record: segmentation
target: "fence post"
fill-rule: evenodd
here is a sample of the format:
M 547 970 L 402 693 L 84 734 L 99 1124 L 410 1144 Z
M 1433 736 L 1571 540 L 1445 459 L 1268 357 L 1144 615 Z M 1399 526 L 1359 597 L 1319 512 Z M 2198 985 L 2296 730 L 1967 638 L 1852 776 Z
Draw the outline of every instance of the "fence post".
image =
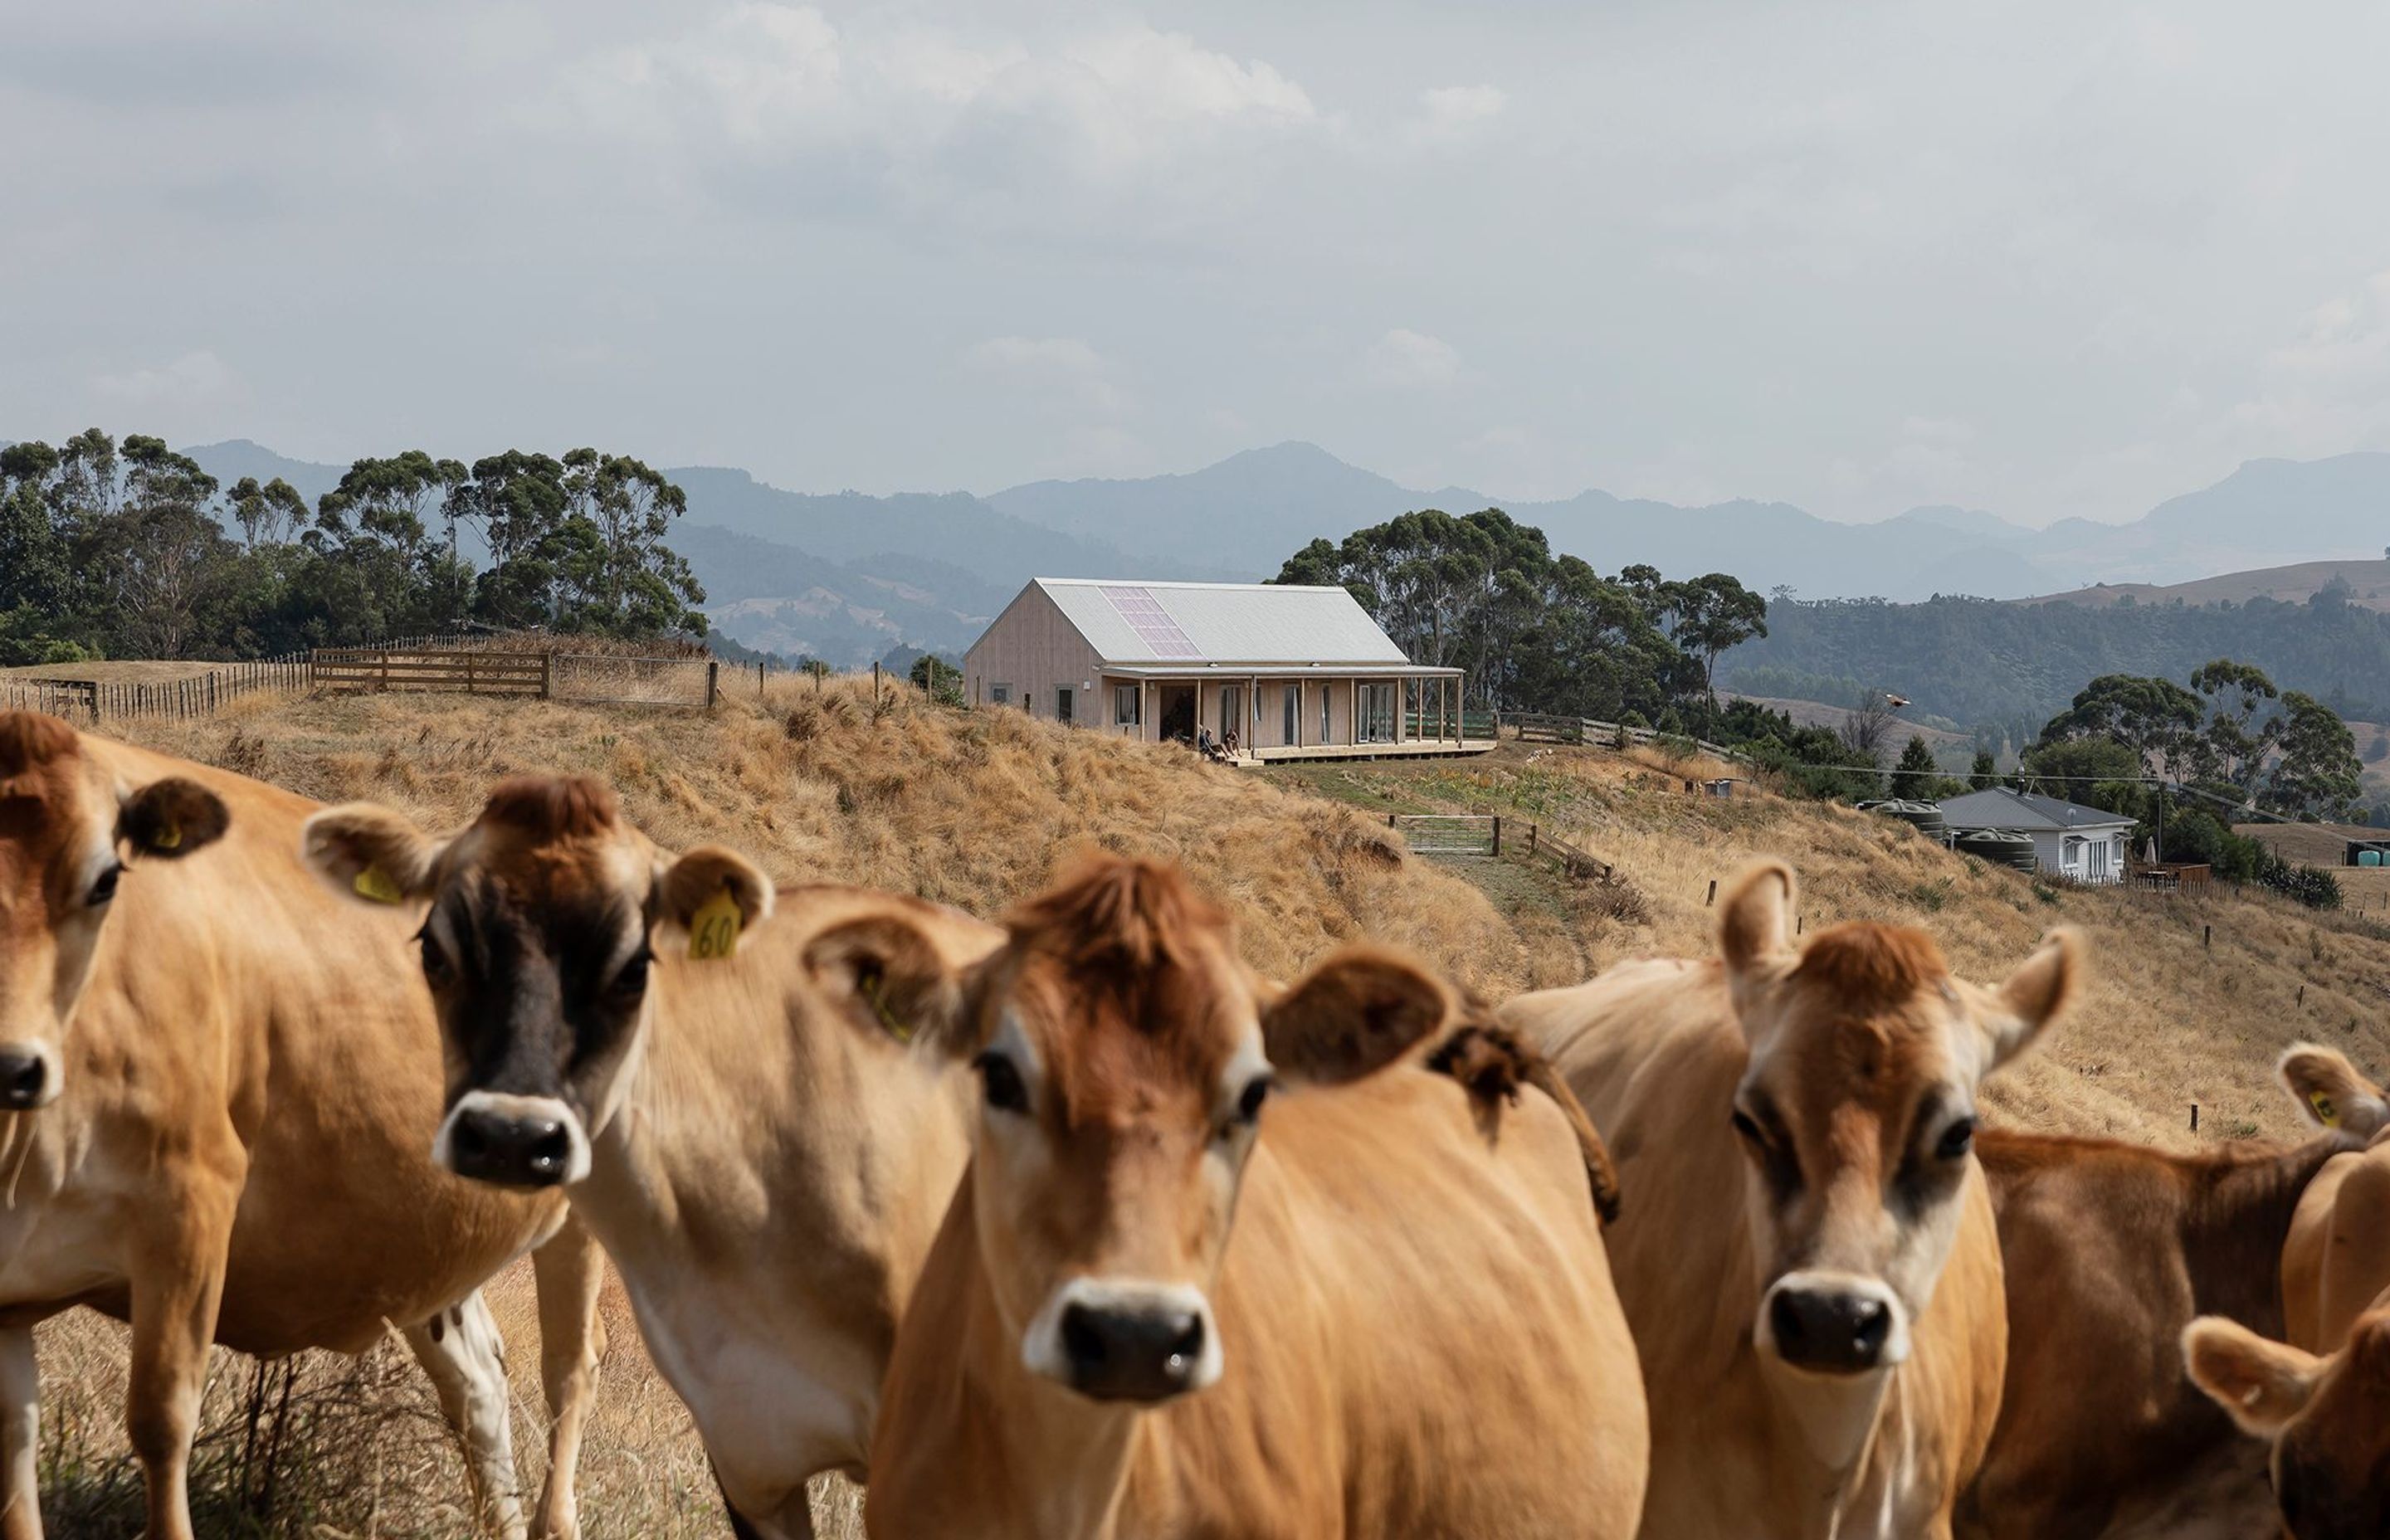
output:
M 1539 829 L 1536 824 L 1531 822 L 1527 845 L 1527 853 L 1532 858 L 1537 852 L 1537 848 Z
M 1497 858 L 1501 853 L 1502 821 L 1501 815 L 1496 814 L 1492 818 L 1492 854 Z
M 706 688 L 706 709 L 711 711 L 715 704 L 718 693 L 718 677 L 719 664 L 718 661 L 709 660 L 707 665 Z
M 1714 906 L 1717 886 L 1716 879 L 1709 879 L 1708 890 L 1704 906 Z
M 552 699 L 552 669 L 554 653 L 545 651 L 540 654 L 541 667 L 539 688 L 539 698 L 545 699 Z

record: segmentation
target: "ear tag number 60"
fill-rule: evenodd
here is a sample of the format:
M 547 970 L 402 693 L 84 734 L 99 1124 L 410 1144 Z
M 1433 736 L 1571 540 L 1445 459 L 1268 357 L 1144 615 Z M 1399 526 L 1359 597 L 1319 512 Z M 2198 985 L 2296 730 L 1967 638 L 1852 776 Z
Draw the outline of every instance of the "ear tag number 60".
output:
M 742 923 L 741 910 L 732 891 L 727 887 L 700 906 L 691 917 L 689 956 L 692 960 L 727 959 L 734 956 Z

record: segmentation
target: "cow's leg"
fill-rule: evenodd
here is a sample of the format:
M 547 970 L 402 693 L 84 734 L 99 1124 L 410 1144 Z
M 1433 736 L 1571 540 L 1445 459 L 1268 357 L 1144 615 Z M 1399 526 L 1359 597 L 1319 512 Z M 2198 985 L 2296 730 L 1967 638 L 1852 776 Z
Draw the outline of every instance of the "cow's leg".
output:
M 43 1540 L 38 1497 L 39 1392 L 33 1329 L 29 1326 L 0 1329 L 0 1540 Z
M 562 1228 L 533 1255 L 538 1307 L 543 1384 L 552 1420 L 547 1476 L 533 1533 L 535 1540 L 574 1540 L 578 1533 L 575 1480 L 580 1444 L 594 1402 L 600 1358 L 607 1341 L 597 1306 L 604 1274 L 603 1252 L 576 1218 L 568 1217 Z
M 222 1294 L 240 1163 L 236 1156 L 225 1162 L 226 1182 L 193 1181 L 160 1194 L 165 1200 L 140 1223 L 131 1248 L 131 1336 L 127 1406 L 128 1441 L 145 1470 L 148 1540 L 195 1540 L 189 1519 L 188 1469 L 190 1447 L 199 1420 L 208 1357 Z
M 503 1363 L 504 1342 L 484 1300 L 477 1290 L 456 1305 L 427 1321 L 405 1328 L 405 1337 L 432 1380 L 444 1413 L 462 1439 L 479 1524 L 508 1540 L 522 1540 L 526 1533 L 511 1448 L 510 1395 Z
M 736 1540 L 815 1540 L 816 1532 L 807 1483 L 800 1483 L 771 1512 L 747 1512 L 731 1501 L 726 1485 L 722 1480 L 718 1466 L 713 1469 L 717 1486 L 723 1499 L 726 1520 Z

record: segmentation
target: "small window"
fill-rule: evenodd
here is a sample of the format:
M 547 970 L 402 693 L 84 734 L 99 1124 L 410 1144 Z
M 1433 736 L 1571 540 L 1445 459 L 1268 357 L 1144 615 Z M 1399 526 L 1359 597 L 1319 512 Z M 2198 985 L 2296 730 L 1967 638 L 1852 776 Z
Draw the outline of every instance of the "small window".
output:
M 1073 721 L 1074 697 L 1073 688 L 1065 687 L 1056 688 L 1056 721 L 1068 725 Z
M 1282 740 L 1286 745 L 1292 746 L 1298 738 L 1300 686 L 1291 684 L 1283 687 Z
M 1333 742 L 1332 715 L 1332 689 L 1324 684 L 1319 695 L 1320 717 L 1318 743 L 1329 744 Z
M 1010 704 L 1012 688 L 1010 683 L 994 683 L 988 686 L 988 698 L 991 704 L 1001 706 Z
M 1123 685 L 1114 687 L 1115 707 L 1114 720 L 1116 725 L 1128 726 L 1141 725 L 1142 687 L 1137 685 Z

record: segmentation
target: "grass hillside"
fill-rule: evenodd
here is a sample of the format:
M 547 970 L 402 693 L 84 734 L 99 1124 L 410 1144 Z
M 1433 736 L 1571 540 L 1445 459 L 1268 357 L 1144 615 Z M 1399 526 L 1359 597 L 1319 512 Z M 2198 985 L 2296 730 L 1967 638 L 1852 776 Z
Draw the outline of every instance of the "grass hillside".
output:
M 2350 603 L 2375 610 L 2390 609 L 2390 559 L 2317 560 L 2228 573 L 2171 584 L 2129 583 L 2100 584 L 2011 602 L 2023 604 L 2065 603 L 2090 608 L 2109 607 L 2128 598 L 2139 604 L 2213 605 L 2222 603 L 2242 604 L 2259 597 L 2288 603 L 2301 603 L 2329 585 L 2344 585 Z
M 609 777 L 641 827 L 670 847 L 718 840 L 745 849 L 782 879 L 832 878 L 894 887 L 989 913 L 1041 884 L 1073 850 L 1086 845 L 1176 856 L 1238 914 L 1255 966 L 1284 976 L 1343 940 L 1365 936 L 1411 946 L 1488 995 L 1574 982 L 1623 957 L 1708 952 L 1708 885 L 1760 853 L 1788 857 L 1805 879 L 1804 924 L 1862 917 L 1925 925 L 1966 975 L 1996 981 L 2055 922 L 2088 932 L 2098 976 L 2083 1006 L 2050 1044 L 1991 1091 L 1993 1115 L 2018 1123 L 2183 1145 L 2191 1101 L 2203 1104 L 2200 1139 L 2295 1132 L 2268 1067 L 2294 1035 L 2338 1044 L 2377 1068 L 2390 1059 L 2377 1017 L 2390 987 L 2390 930 L 2362 916 L 2313 916 L 2269 898 L 2183 900 L 2058 890 L 1939 851 L 1888 819 L 1738 789 L 1730 801 L 1686 795 L 1684 781 L 1725 767 L 1590 750 L 1506 747 L 1479 761 L 1232 770 L 1001 712 L 958 714 L 856 683 L 797 678 L 728 690 L 713 716 L 446 697 L 252 699 L 209 722 L 130 724 L 138 741 L 336 801 L 367 796 L 403 808 L 430 828 L 466 821 L 494 778 L 524 771 L 577 771 Z M 203 1534 L 429 1536 L 458 1534 L 462 1472 L 405 1350 L 389 1346 L 355 1362 L 315 1354 L 285 1368 L 219 1354 L 200 1459 Z M 584 1522 L 593 1539 L 726 1534 L 701 1455 L 678 1405 L 648 1367 L 619 1295 L 609 1292 L 610 1347 L 584 1467 Z M 45 1495 L 55 1534 L 130 1533 L 138 1528 L 137 1475 L 122 1452 L 122 1329 L 80 1315 L 44 1328 Z M 1502 812 L 1512 830 L 1504 861 L 1411 855 L 1385 818 L 1401 812 Z M 511 1337 L 526 1483 L 536 1487 L 543 1428 L 526 1280 L 509 1276 L 493 1292 Z M 1616 864 L 1617 881 L 1577 884 L 1514 857 L 1528 821 Z M 856 1534 L 850 1494 L 824 1491 L 824 1534 Z M 252 1427 L 281 1428 L 265 1460 Z

